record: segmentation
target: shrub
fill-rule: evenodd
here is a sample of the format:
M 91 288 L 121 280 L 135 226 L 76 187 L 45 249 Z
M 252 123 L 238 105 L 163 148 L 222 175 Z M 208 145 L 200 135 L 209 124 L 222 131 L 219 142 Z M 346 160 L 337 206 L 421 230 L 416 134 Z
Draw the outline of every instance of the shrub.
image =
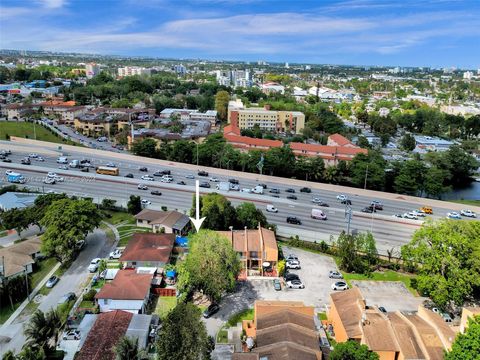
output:
M 95 296 L 97 293 L 98 292 L 94 289 L 90 289 L 88 292 L 83 295 L 83 301 L 93 301 Z
M 278 263 L 277 267 L 278 273 L 279 276 L 283 276 L 285 270 L 285 266 L 286 264 L 285 260 L 280 260 Z

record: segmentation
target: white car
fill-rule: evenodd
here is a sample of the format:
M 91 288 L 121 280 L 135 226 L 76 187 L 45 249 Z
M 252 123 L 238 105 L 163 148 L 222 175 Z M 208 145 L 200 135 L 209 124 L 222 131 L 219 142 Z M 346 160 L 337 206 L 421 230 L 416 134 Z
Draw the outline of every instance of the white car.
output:
M 6 176 L 11 175 L 9 174 L 14 173 L 14 171 L 12 170 L 6 170 L 5 173 Z
M 63 340 L 80 340 L 81 337 L 80 332 L 79 330 L 70 330 L 66 332 L 65 332 L 63 336 Z
M 64 178 L 60 176 L 56 176 L 53 178 L 55 181 L 56 182 L 64 182 Z
M 107 163 L 105 166 L 108 167 L 116 167 L 116 164 L 112 162 Z
M 416 209 L 410 212 L 410 214 L 412 214 L 418 217 L 425 217 L 426 215 L 426 213 L 420 210 L 416 210 Z
M 460 213 L 462 216 L 476 218 L 476 213 L 468 209 L 462 209 Z
M 145 206 L 147 205 L 151 205 L 151 201 L 150 201 L 146 199 L 142 199 L 141 202 L 141 204 Z
M 150 181 L 154 181 L 154 177 L 150 175 L 144 175 L 140 178 L 143 180 Z
M 54 178 L 58 176 L 55 172 L 48 172 L 47 177 Z
M 38 156 L 38 154 L 34 153 L 32 153 L 28 155 L 28 157 L 33 158 L 37 158 Z
M 43 182 L 46 184 L 55 184 L 55 179 L 52 177 L 46 177 Z
M 161 183 L 162 182 L 170 183 L 173 182 L 173 177 L 170 175 L 163 175 L 161 179 Z
M 96 272 L 98 270 L 101 260 L 100 258 L 94 258 L 91 262 L 89 266 L 88 265 L 88 270 L 92 273 Z
M 252 192 L 250 188 L 243 188 L 239 191 L 242 192 L 247 193 L 251 193 Z
M 116 251 L 110 252 L 109 257 L 111 259 L 119 259 L 121 257 L 122 253 L 122 251 L 118 249 L 114 250 Z
M 410 212 L 408 213 L 404 213 L 402 217 L 408 219 L 414 220 L 418 220 L 418 217 L 414 214 Z
M 59 194 L 61 193 L 52 189 L 49 190 L 45 192 L 48 194 Z
M 278 213 L 278 209 L 274 206 L 270 204 L 269 203 L 266 207 L 266 210 L 267 212 Z
M 35 158 L 36 161 L 43 162 L 45 161 L 43 157 L 37 156 L 39 157 Z
M 344 201 L 347 200 L 347 196 L 342 194 L 341 195 L 337 195 L 336 198 L 336 199 L 340 201 Z
M 138 184 L 137 187 L 137 189 L 142 190 L 148 190 L 148 186 L 144 184 Z
M 446 217 L 450 219 L 457 219 L 455 220 L 461 219 L 461 217 L 459 213 L 457 212 L 449 212 Z
M 58 168 L 62 170 L 68 170 L 69 169 L 67 165 L 60 165 Z
M 304 289 L 305 287 L 305 285 L 299 280 L 291 280 L 286 282 L 286 286 L 289 288 L 296 289 Z
M 185 178 L 190 179 L 195 179 L 195 176 L 192 174 L 187 174 L 185 177 Z
M 340 281 L 333 283 L 331 286 L 332 290 L 347 290 L 349 288 L 347 283 L 344 281 Z
M 219 182 L 219 179 L 215 177 L 210 177 L 209 180 L 211 182 L 215 182 L 215 183 Z
M 297 260 L 286 261 L 286 268 L 289 269 L 301 269 L 300 262 Z

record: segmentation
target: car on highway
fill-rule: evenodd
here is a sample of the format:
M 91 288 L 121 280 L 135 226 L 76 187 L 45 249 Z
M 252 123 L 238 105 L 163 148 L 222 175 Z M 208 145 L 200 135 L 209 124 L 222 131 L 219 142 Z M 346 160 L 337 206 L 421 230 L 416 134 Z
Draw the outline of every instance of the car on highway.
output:
M 109 253 L 109 259 L 119 259 L 121 257 L 122 253 L 123 252 L 119 249 L 117 249 Z
M 345 204 L 352 205 L 352 203 L 350 199 L 344 199 L 346 200 L 341 200 L 341 204 Z
M 24 157 L 26 158 L 21 159 L 21 164 L 26 165 L 30 165 L 31 163 L 30 159 L 28 157 Z
M 161 192 L 157 190 L 153 190 L 152 192 L 151 190 L 151 195 L 161 196 L 162 194 Z
M 297 260 L 290 260 L 292 261 L 287 261 L 285 266 L 286 266 L 287 269 L 301 269 L 301 266 L 299 261 Z
M 47 281 L 45 286 L 48 288 L 52 288 L 58 283 L 60 279 L 57 276 L 53 275 L 55 276 L 51 276 Z
M 347 290 L 349 288 L 347 283 L 344 281 L 340 281 L 333 283 L 331 286 L 332 290 L 342 290 L 340 291 Z
M 347 199 L 347 196 L 343 194 L 339 194 L 341 195 L 337 195 L 336 198 L 338 201 L 343 201 Z
M 269 203 L 266 207 L 266 210 L 267 212 L 278 213 L 278 209 L 274 206 L 270 204 Z
M 97 271 L 99 267 L 100 263 L 102 259 L 100 258 L 93 258 L 88 267 L 89 272 L 93 273 Z
M 176 183 L 179 185 L 185 185 L 187 184 L 183 181 L 180 181 Z
M 290 224 L 302 225 L 300 224 L 302 224 L 301 220 L 296 217 L 292 216 L 290 216 L 286 218 L 286 222 Z
M 12 170 L 9 169 L 5 171 L 5 175 L 7 176 L 11 174 L 12 173 L 16 173 Z
M 336 279 L 343 279 L 343 276 L 339 271 L 335 270 L 330 270 L 329 273 L 329 278 Z
M 209 180 L 210 182 L 214 182 L 215 183 L 219 182 L 219 179 L 216 177 L 210 177 Z
M 69 169 L 67 165 L 61 165 L 57 167 L 59 168 L 58 169 L 64 170 L 68 170 Z
M 52 177 L 47 177 L 42 181 L 46 184 L 55 184 L 55 179 Z
M 169 183 L 173 182 L 173 177 L 170 175 L 163 175 L 161 179 L 161 182 L 168 183 Z
M 104 166 L 109 167 L 116 167 L 116 164 L 112 162 L 109 162 Z
M 293 289 L 304 289 L 305 287 L 305 285 L 299 280 L 290 280 L 292 281 L 287 281 L 286 284 L 287 287 Z
M 447 213 L 446 217 L 450 219 L 454 219 L 457 220 L 461 219 L 461 215 L 457 212 L 450 212 L 448 213 Z
M 82 172 L 89 172 L 89 167 L 81 167 L 80 170 Z
M 433 214 L 433 211 L 431 207 L 427 206 L 424 206 L 419 209 L 427 214 Z
M 239 180 L 232 178 L 227 181 L 231 183 L 231 184 L 235 184 L 237 185 L 239 184 Z
M 295 193 L 295 189 L 291 188 L 287 188 L 285 191 L 285 192 L 290 193 Z
M 413 220 L 418 220 L 418 217 L 412 213 L 411 212 L 407 212 L 402 215 L 402 218 Z
M 376 200 L 373 200 L 370 205 L 370 207 L 374 208 L 378 210 L 383 210 L 383 204 L 380 202 Z
M 396 214 L 392 215 L 392 217 L 399 218 L 403 218 L 403 214 Z
M 33 158 L 37 158 L 38 156 L 38 154 L 34 153 L 30 153 L 28 156 L 28 157 Z
M 462 209 L 460 212 L 461 215 L 467 217 L 476 218 L 476 213 L 468 209 Z
M 134 175 L 131 173 L 129 173 L 124 176 L 127 178 L 134 178 Z
M 203 316 L 205 319 L 209 318 L 217 312 L 218 312 L 220 308 L 218 304 L 213 303 L 203 312 Z
M 144 184 L 138 184 L 137 187 L 137 189 L 142 190 L 148 190 L 148 186 Z
M 145 175 L 141 176 L 142 181 L 143 180 L 150 181 L 154 181 L 154 180 L 153 176 L 149 175 Z
M 63 340 L 80 340 L 81 336 L 80 331 L 78 330 L 69 330 L 65 332 L 62 337 Z
M 419 217 L 425 217 L 426 215 L 426 213 L 420 210 L 415 209 L 410 212 L 411 214 L 416 216 Z
M 185 177 L 185 178 L 190 179 L 195 179 L 195 176 L 192 174 L 187 174 Z
M 146 199 L 142 199 L 141 202 L 142 205 L 145 206 L 153 204 L 150 202 L 152 201 L 150 201 Z
M 243 188 L 239 191 L 241 192 L 246 193 L 250 193 L 253 191 L 249 188 Z
M 200 182 L 199 185 L 199 187 L 204 188 L 209 188 L 211 187 L 210 183 L 206 182 Z
M 273 282 L 274 289 L 277 291 L 281 291 L 281 284 L 279 280 L 278 279 L 274 279 Z
M 58 304 L 60 305 L 76 299 L 76 296 L 74 292 L 69 292 L 65 294 L 58 300 Z
M 279 194 L 280 192 L 280 190 L 276 188 L 271 188 L 269 191 L 269 193 L 275 194 Z
M 44 162 L 45 160 L 43 157 L 39 156 L 36 158 L 35 159 L 35 160 L 40 162 Z
M 138 171 L 139 170 L 141 172 L 148 172 L 148 168 L 146 167 L 139 167 Z
M 292 194 L 291 194 L 287 196 L 287 199 L 293 200 L 297 200 L 297 196 Z
M 263 183 L 259 183 L 258 186 L 260 186 L 264 189 L 267 189 L 267 185 Z
M 171 173 L 171 171 L 169 170 L 158 170 L 152 175 L 157 176 L 170 175 Z
M 13 161 L 11 159 L 5 158 L 1 160 L 3 161 L 1 162 L 10 163 Z
M 311 193 L 311 189 L 307 187 L 302 187 L 300 190 L 300 192 L 305 193 Z
M 48 172 L 47 177 L 54 178 L 54 177 L 59 176 L 54 172 Z
M 205 171 L 201 170 L 197 172 L 198 177 L 199 176 L 208 177 L 209 173 Z
M 376 208 L 369 206 L 363 208 L 362 207 L 361 212 L 367 213 L 371 213 L 376 212 Z

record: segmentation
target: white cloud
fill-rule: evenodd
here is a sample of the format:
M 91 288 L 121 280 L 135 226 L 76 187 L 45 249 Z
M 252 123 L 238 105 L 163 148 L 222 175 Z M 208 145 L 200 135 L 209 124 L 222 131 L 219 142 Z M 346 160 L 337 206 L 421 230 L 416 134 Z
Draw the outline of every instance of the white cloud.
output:
M 67 3 L 67 1 L 65 0 L 40 0 L 41 5 L 45 7 L 46 8 L 52 9 L 56 9 L 64 7 Z

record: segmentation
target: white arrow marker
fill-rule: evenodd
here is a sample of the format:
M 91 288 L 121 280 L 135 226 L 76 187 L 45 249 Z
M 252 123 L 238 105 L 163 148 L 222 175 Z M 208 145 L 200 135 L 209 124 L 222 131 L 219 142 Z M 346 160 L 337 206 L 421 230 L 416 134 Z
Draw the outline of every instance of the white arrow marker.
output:
M 190 217 L 190 219 L 194 225 L 196 229 L 197 233 L 200 229 L 202 224 L 206 217 L 200 218 L 200 203 L 199 184 L 199 180 L 195 180 L 196 186 L 196 218 L 194 218 Z

